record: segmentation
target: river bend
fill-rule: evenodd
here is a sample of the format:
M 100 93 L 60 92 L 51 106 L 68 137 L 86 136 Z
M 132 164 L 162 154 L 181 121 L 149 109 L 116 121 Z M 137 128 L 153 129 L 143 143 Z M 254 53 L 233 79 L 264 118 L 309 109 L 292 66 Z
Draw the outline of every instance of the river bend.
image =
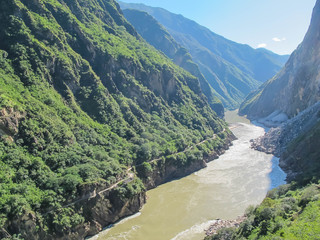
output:
M 92 239 L 102 240 L 183 240 L 198 240 L 204 238 L 204 229 L 209 227 L 215 219 L 234 219 L 243 214 L 248 205 L 257 205 L 263 200 L 268 190 L 285 183 L 285 173 L 278 167 L 278 159 L 271 155 L 256 151 L 250 148 L 250 139 L 256 138 L 264 134 L 265 129 L 251 124 L 245 118 L 240 118 L 232 112 L 227 114 L 226 118 L 231 124 L 231 129 L 237 137 L 228 151 L 218 159 L 209 163 L 208 167 L 184 178 L 167 183 L 147 192 L 148 199 L 147 203 L 139 213 L 120 222 L 114 226 L 107 229 Z

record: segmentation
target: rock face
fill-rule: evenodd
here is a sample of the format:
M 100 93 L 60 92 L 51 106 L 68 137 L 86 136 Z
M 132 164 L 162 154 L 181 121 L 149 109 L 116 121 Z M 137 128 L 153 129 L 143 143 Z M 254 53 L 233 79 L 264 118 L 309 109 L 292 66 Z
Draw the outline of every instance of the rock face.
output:
M 161 51 L 167 56 L 175 63 L 183 68 L 199 79 L 201 89 L 204 94 L 207 98 L 209 103 L 212 108 L 220 117 L 224 117 L 224 108 L 221 102 L 218 98 L 218 95 L 212 87 L 208 82 L 200 71 L 198 66 L 193 61 L 191 56 L 188 51 L 175 41 L 165 28 L 150 15 L 148 13 L 137 10 L 131 9 L 126 9 L 122 11 L 127 19 L 135 28 L 138 32 L 146 41 L 152 45 L 157 49 Z
M 20 120 L 25 117 L 25 114 L 19 113 L 21 112 L 16 111 L 12 108 L 5 108 L 1 110 L 0 111 L 0 136 L 3 135 L 7 135 L 12 136 L 18 133 L 19 123 Z
M 313 178 L 319 179 L 319 172 L 320 168 L 319 159 L 320 152 L 319 148 L 320 96 L 320 1 L 317 1 L 314 9 L 310 26 L 308 31 L 303 41 L 297 49 L 291 56 L 288 62 L 279 74 L 265 84 L 262 88 L 248 96 L 247 100 L 241 106 L 240 113 L 246 114 L 253 119 L 258 119 L 258 122 L 274 127 L 264 136 L 252 142 L 253 147 L 258 150 L 274 154 L 280 157 L 280 165 L 287 173 L 287 180 L 307 181 Z
M 245 114 L 254 119 L 267 117 L 269 115 L 277 111 L 286 114 L 290 119 L 305 109 L 313 105 L 320 100 L 320 22 L 320 3 L 318 0 L 313 11 L 311 23 L 307 33 L 303 41 L 293 53 L 283 69 L 273 78 L 266 83 L 257 91 L 249 95 L 240 108 L 240 114 Z
M 216 234 L 220 229 L 227 228 L 238 228 L 242 222 L 243 222 L 247 219 L 246 218 L 245 216 L 239 216 L 237 219 L 233 220 L 227 220 L 217 219 L 209 228 L 205 230 L 207 236 L 212 236 Z
M 307 132 L 309 132 L 320 119 L 320 101 L 314 105 L 301 112 L 296 116 L 290 120 L 286 121 L 279 126 L 272 128 L 263 136 L 256 139 L 252 141 L 252 146 L 257 150 L 262 151 L 267 153 L 271 153 L 279 157 L 285 152 L 289 144 L 300 136 Z M 266 122 L 260 121 L 258 122 L 264 123 Z
M 199 66 L 200 70 L 209 83 L 219 95 L 218 97 L 223 103 L 226 108 L 233 109 L 238 108 L 240 104 L 251 91 L 257 89 L 261 84 L 269 79 L 276 74 L 287 60 L 289 56 L 280 56 L 268 51 L 264 49 L 254 49 L 246 45 L 239 44 L 226 39 L 212 32 L 208 29 L 180 15 L 177 15 L 163 9 L 150 7 L 140 4 L 130 4 L 120 2 L 122 9 L 132 8 L 147 12 L 151 15 L 164 26 L 175 40 L 189 51 L 194 61 Z

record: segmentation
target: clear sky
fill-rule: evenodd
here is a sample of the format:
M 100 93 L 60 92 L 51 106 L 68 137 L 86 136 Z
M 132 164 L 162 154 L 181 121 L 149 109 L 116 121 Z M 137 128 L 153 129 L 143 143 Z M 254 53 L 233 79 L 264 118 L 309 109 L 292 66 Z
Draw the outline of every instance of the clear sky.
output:
M 123 2 L 134 3 L 142 3 L 151 6 L 164 8 L 174 13 L 181 14 L 186 17 L 193 20 L 210 29 L 214 32 L 236 42 L 248 44 L 255 48 L 260 47 L 264 47 L 279 54 L 290 54 L 301 43 L 310 23 L 312 10 L 317 0 L 122 0 Z

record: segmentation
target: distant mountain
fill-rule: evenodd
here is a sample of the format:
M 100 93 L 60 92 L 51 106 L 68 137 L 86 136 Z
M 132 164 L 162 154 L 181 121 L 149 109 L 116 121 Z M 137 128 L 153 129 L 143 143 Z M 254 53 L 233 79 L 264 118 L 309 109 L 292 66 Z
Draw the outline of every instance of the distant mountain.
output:
M 208 29 L 180 15 L 174 14 L 162 8 L 155 8 L 140 4 L 131 4 L 120 2 L 121 9 L 136 9 L 147 12 L 151 15 L 164 26 L 175 40 L 184 47 L 189 50 L 194 61 L 198 64 L 201 71 L 210 84 L 220 96 L 221 101 L 223 102 L 224 106 L 230 109 L 237 108 L 244 99 L 250 92 L 275 75 L 281 68 L 288 58 L 288 56 L 280 56 L 264 49 L 254 49 L 247 45 L 239 44 L 226 39 L 212 32 Z
M 315 6 L 310 27 L 303 41 L 293 53 L 285 66 L 278 75 L 268 81 L 255 92 L 249 95 L 246 100 L 241 106 L 240 111 L 241 114 L 246 114 L 252 118 L 263 118 L 273 113 L 278 113 L 273 117 L 275 118 L 281 114 L 291 118 L 298 114 L 300 112 L 313 105 L 320 100 L 320 43 L 319 39 L 320 33 L 320 7 Z
M 187 49 L 186 49 L 176 42 L 166 29 L 155 19 L 150 15 L 143 11 L 132 9 L 127 9 L 123 11 L 123 12 L 128 21 L 133 25 L 138 32 L 146 41 L 152 45 L 157 49 L 161 51 L 178 65 L 188 71 L 199 79 L 200 85 L 202 91 L 208 99 L 209 104 L 218 115 L 222 117 L 224 116 L 224 108 L 221 102 L 217 96 L 219 96 L 208 82 L 200 71 L 196 63 L 193 62 L 192 58 Z

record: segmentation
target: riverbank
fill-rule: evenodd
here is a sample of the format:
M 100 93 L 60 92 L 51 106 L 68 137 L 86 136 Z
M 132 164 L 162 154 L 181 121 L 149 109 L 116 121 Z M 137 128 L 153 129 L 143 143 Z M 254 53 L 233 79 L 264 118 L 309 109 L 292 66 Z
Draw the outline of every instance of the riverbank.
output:
M 246 218 L 245 216 L 239 216 L 237 219 L 233 220 L 227 220 L 217 219 L 215 223 L 211 225 L 210 226 L 209 228 L 205 230 L 206 236 L 211 236 L 217 233 L 217 231 L 223 228 L 226 228 L 239 227 L 240 225 Z
M 264 129 L 253 125 L 244 120 L 244 121 L 229 127 L 238 139 L 234 141 L 232 146 L 224 154 L 214 161 L 208 163 L 207 167 L 186 177 L 163 184 L 147 192 L 148 200 L 139 214 L 134 218 L 123 221 L 99 234 L 95 239 L 104 240 L 108 239 L 117 240 L 151 240 L 167 240 L 171 239 L 180 240 L 198 240 L 205 237 L 204 229 L 208 229 L 210 225 L 214 223 L 212 219 L 235 219 L 239 216 L 244 214 L 245 209 L 250 205 L 256 205 L 261 203 L 271 186 L 277 186 L 283 183 L 285 177 L 273 179 L 272 171 L 278 171 L 273 169 L 272 155 L 268 155 L 254 150 L 250 148 L 250 139 L 264 135 Z
M 262 140 L 268 139 L 268 136 L 273 136 L 274 139 L 275 133 L 278 129 L 274 128 L 270 128 L 266 126 L 260 122 L 253 122 L 254 125 L 261 127 L 265 129 L 266 133 L 261 136 L 254 138 L 250 140 L 251 146 L 252 149 L 269 154 L 276 154 L 274 145 L 275 141 L 274 140 L 272 146 L 270 146 L 270 142 L 273 142 L 268 140 L 269 146 L 266 148 L 267 144 Z M 234 228 L 234 227 L 238 228 L 240 225 L 246 218 L 245 216 L 238 216 L 238 218 L 231 220 L 226 220 L 218 219 L 207 229 L 205 231 L 206 236 L 212 236 L 216 234 L 220 229 L 227 228 Z M 279 159 L 275 157 L 272 159 L 273 163 L 273 168 L 278 168 L 278 171 L 272 171 L 270 174 L 277 172 L 272 178 L 281 178 L 281 175 L 277 174 L 277 173 L 282 171 L 284 173 L 282 169 L 280 168 L 279 163 Z M 231 112 L 226 116 L 230 123 L 230 118 L 234 125 L 233 117 L 239 118 L 238 114 L 237 116 L 238 110 Z M 271 188 L 275 188 L 278 184 L 271 184 Z M 271 135 L 270 131 L 271 130 Z
M 298 163 L 301 161 L 295 157 L 305 150 L 305 147 L 296 152 L 292 148 L 290 152 L 295 152 L 294 154 L 288 153 L 287 149 L 293 144 L 296 144 L 300 141 L 298 137 L 303 137 L 303 134 L 311 131 L 311 133 L 309 134 L 313 134 L 312 128 L 316 129 L 316 125 L 320 123 L 320 102 L 319 102 L 299 113 L 298 115 L 290 119 L 278 126 L 270 129 L 267 133 L 260 137 L 252 140 L 252 148 L 259 151 L 267 153 L 272 154 L 280 158 L 280 165 L 283 170 L 287 173 L 287 181 L 295 180 L 298 176 L 302 174 L 302 170 L 304 166 L 309 165 L 311 163 L 302 164 Z M 310 148 L 310 144 L 308 144 L 308 148 Z M 310 151 L 315 152 L 316 150 Z

